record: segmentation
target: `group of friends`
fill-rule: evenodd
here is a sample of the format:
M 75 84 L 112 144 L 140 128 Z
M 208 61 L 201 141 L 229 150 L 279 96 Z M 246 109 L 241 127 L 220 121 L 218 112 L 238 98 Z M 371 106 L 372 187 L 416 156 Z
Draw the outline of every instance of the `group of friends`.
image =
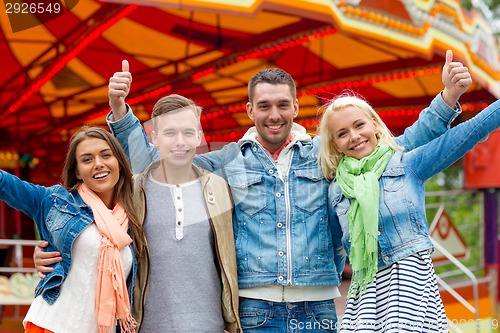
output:
M 277 68 L 262 69 L 252 77 L 248 85 L 247 115 L 255 123 L 237 143 L 229 143 L 219 150 L 197 156 L 196 151 L 202 140 L 200 120 L 202 108 L 186 97 L 173 94 L 160 98 L 153 108 L 151 142 L 126 100 L 133 79 L 126 60 L 109 81 L 110 114 L 106 118 L 112 133 L 98 127 L 84 127 L 71 138 L 60 185 L 45 187 L 28 183 L 0 169 L 0 199 L 34 219 L 42 240 L 33 257 L 41 280 L 35 291 L 35 298 L 25 318 L 25 332 L 187 332 L 269 333 L 273 332 L 448 332 L 447 321 L 430 256 L 432 249 L 425 212 L 425 181 L 454 163 L 500 125 L 500 104 L 497 100 L 471 119 L 451 128 L 451 124 L 461 111 L 458 100 L 472 83 L 468 69 L 447 51 L 442 73 L 444 88 L 400 137 L 394 137 L 368 102 L 353 92 L 342 93 L 324 106 L 319 135 L 312 138 L 294 120 L 300 112 L 295 83 L 289 73 Z M 343 319 L 338 322 L 334 299 L 340 296 L 339 287 L 347 255 L 353 272 Z

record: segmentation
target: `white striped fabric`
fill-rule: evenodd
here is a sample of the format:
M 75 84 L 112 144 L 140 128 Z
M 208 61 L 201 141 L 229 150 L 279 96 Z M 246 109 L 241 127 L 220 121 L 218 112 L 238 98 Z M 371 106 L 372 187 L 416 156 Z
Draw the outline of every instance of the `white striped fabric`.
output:
M 370 284 L 364 294 L 348 298 L 345 313 L 338 333 L 368 332 L 381 333 L 403 333 L 407 332 L 420 333 L 448 332 L 447 321 L 442 301 L 439 293 L 435 274 L 430 256 L 427 251 L 422 251 L 380 270 L 376 275 L 374 283 Z

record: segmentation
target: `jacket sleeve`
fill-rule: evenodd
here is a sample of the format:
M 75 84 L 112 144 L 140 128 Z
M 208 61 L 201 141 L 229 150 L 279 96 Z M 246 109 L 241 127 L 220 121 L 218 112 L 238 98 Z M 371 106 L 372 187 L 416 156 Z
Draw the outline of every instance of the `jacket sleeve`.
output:
M 43 200 L 53 192 L 51 189 L 24 181 L 13 175 L 3 170 L 0 170 L 0 199 L 13 208 L 21 211 L 25 214 L 33 219 L 37 225 L 38 230 L 42 230 L 46 227 L 37 224 L 43 223 L 44 219 L 41 215 L 44 211 L 43 206 Z
M 336 267 L 337 272 L 339 275 L 339 281 L 342 281 L 342 273 L 344 269 L 346 258 L 346 252 L 342 244 L 342 237 L 343 233 L 337 215 L 333 212 L 333 207 L 329 196 L 328 201 L 328 218 L 332 235 L 333 244 L 334 250 L 334 263 Z
M 466 154 L 479 142 L 496 129 L 500 127 L 500 99 L 490 105 L 474 117 L 454 127 L 439 137 L 426 144 L 412 151 L 403 154 L 403 163 L 423 182 L 434 175 L 444 170 Z
M 230 143 L 225 145 L 222 149 L 199 155 L 195 155 L 194 164 L 199 167 L 206 170 L 213 172 L 224 178 L 226 178 L 223 170 L 225 165 L 234 159 L 241 157 L 240 152 L 240 146 L 236 143 Z
M 159 159 L 159 151 L 154 145 L 149 142 L 146 134 L 138 118 L 132 113 L 130 106 L 126 105 L 127 109 L 126 115 L 122 118 L 116 121 L 113 120 L 111 112 L 106 118 L 109 127 L 113 135 L 117 138 L 129 159 L 133 174 L 137 174 L 142 173 L 151 162 Z
M 449 129 L 451 124 L 461 112 L 461 108 L 459 104 L 456 105 L 457 110 L 452 109 L 443 99 L 440 92 L 433 100 L 429 106 L 421 112 L 417 121 L 405 130 L 403 135 L 395 138 L 396 143 L 403 147 L 405 151 L 409 151 L 429 142 L 443 134 Z

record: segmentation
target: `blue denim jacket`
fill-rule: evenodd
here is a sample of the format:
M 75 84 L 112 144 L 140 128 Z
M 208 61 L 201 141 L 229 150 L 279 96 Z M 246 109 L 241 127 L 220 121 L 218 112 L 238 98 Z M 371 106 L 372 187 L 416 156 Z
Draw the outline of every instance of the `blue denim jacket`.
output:
M 425 211 L 425 181 L 429 178 L 447 168 L 472 149 L 474 145 L 500 126 L 500 101 L 496 101 L 470 120 L 460 124 L 428 143 L 410 151 L 395 153 L 379 180 L 380 189 L 379 222 L 378 228 L 379 232 L 378 242 L 379 246 L 378 264 L 379 268 L 389 265 L 407 257 L 416 252 L 433 248 L 428 233 L 428 224 Z M 347 218 L 347 214 L 351 201 L 343 195 L 338 183 L 334 180 L 330 185 L 329 192 L 329 213 L 334 223 L 339 223 L 343 232 L 342 242 L 347 254 L 350 250 L 350 238 Z
M 35 296 L 41 295 L 47 303 L 52 304 L 56 301 L 60 294 L 60 289 L 70 269 L 72 256 L 72 246 L 74 241 L 86 227 L 95 221 L 90 207 L 85 204 L 78 193 L 70 193 L 60 185 L 45 187 L 29 183 L 0 169 L 0 200 L 4 201 L 10 206 L 22 212 L 33 219 L 39 232 L 41 239 L 49 241 L 49 245 L 45 250 L 50 251 L 60 251 L 63 261 L 53 265 L 54 270 L 46 275 L 46 278 L 40 281 L 35 290 Z M 133 266 L 132 273 L 127 280 L 127 286 L 131 303 L 132 301 L 132 287 L 134 283 L 137 269 L 137 264 L 135 255 L 132 245 L 130 245 L 133 257 Z
M 194 161 L 199 167 L 212 171 L 226 179 L 231 189 L 235 205 L 235 210 L 233 218 L 238 269 L 239 288 L 246 288 L 274 284 L 304 286 L 318 286 L 339 285 L 345 259 L 341 252 L 341 230 L 339 225 L 328 219 L 328 189 L 329 183 L 322 174 L 317 162 L 319 138 L 310 139 L 295 141 L 291 149 L 291 161 L 288 172 L 283 179 L 279 177 L 276 164 L 263 149 L 261 145 L 252 140 L 244 140 L 224 146 L 221 150 L 197 156 Z M 113 123 L 108 116 L 108 123 L 113 133 L 119 140 L 129 157 L 134 173 L 142 171 L 152 160 L 160 158 L 156 148 L 150 145 L 139 120 L 129 111 L 124 118 Z M 427 142 L 445 132 L 458 113 L 446 105 L 439 94 L 434 100 L 427 112 L 422 112 L 419 122 L 407 130 L 401 144 L 409 149 Z

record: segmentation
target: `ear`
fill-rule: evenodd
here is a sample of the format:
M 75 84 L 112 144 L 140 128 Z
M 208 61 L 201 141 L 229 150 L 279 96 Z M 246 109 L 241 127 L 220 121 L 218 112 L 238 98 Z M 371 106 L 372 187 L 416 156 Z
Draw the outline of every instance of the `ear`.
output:
M 253 120 L 254 120 L 253 108 L 251 103 L 249 102 L 247 102 L 246 107 L 247 114 L 250 119 Z
M 76 177 L 78 180 L 82 180 L 81 176 L 80 175 L 78 168 L 75 173 Z
M 155 146 L 158 146 L 157 141 L 158 140 L 157 135 L 155 131 L 152 131 L 151 133 L 151 137 L 152 141 Z
M 299 112 L 299 104 L 298 99 L 295 99 L 295 101 L 293 105 L 293 109 L 294 109 L 293 113 L 293 117 L 294 119 L 298 116 Z
M 203 134 L 201 130 L 199 131 L 198 132 L 198 138 L 197 147 L 200 146 L 202 139 Z
M 372 121 L 375 128 L 375 132 L 377 139 L 379 139 L 381 135 L 381 132 L 380 127 L 376 120 L 374 119 L 376 118 L 372 118 Z

